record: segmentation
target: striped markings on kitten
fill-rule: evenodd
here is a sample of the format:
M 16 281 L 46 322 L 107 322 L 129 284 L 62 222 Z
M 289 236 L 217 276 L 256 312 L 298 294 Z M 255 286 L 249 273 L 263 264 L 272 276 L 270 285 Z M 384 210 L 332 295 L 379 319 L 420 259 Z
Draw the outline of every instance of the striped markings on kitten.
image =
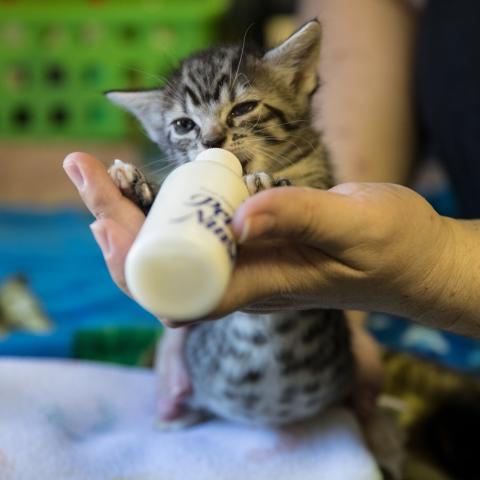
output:
M 161 88 L 141 91 L 115 91 L 107 93 L 108 98 L 136 116 L 151 139 L 158 144 L 171 164 L 178 165 L 192 160 L 202 151 L 213 146 L 225 148 L 235 154 L 241 161 L 247 186 L 252 194 L 266 188 L 288 185 L 328 188 L 333 184 L 328 156 L 319 134 L 312 125 L 311 98 L 318 86 L 317 69 L 321 32 L 319 23 L 312 20 L 277 47 L 263 54 L 244 45 L 212 48 L 186 58 Z M 341 312 L 322 311 L 292 312 L 263 315 L 254 315 L 237 312 L 218 321 L 203 323 L 191 328 L 186 339 L 184 360 L 190 374 L 193 393 L 185 402 L 186 407 L 197 412 L 204 412 L 239 421 L 273 424 L 282 424 L 313 416 L 333 403 L 341 402 L 350 391 L 353 375 L 353 362 L 349 341 L 349 332 Z M 123 191 L 136 194 L 138 189 L 124 183 L 125 172 L 115 171 L 114 179 Z M 191 423 L 195 417 L 187 411 L 185 415 L 185 424 Z

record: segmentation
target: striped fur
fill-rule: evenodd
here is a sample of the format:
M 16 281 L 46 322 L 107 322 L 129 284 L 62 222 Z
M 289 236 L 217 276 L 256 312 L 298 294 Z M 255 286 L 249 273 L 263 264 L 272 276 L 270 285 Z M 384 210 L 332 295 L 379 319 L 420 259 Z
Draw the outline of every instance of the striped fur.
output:
M 140 92 L 110 92 L 109 97 L 136 115 L 150 136 L 176 164 L 191 161 L 208 146 L 218 146 L 230 150 L 241 160 L 245 174 L 264 172 L 274 179 L 288 179 L 293 185 L 327 188 L 333 184 L 324 144 L 312 125 L 311 98 L 318 85 L 316 69 L 320 40 L 320 25 L 314 21 L 307 24 L 278 47 L 263 55 L 242 45 L 215 48 L 201 52 L 185 60 L 162 88 Z M 253 315 L 238 312 L 216 322 L 207 322 L 191 329 L 186 343 L 185 355 L 193 386 L 193 394 L 189 401 L 190 408 L 241 421 L 272 424 L 281 424 L 299 420 L 316 414 L 332 404 L 344 399 L 351 387 L 353 367 L 348 330 L 342 312 L 311 311 Z
M 218 145 L 233 152 L 244 164 L 245 173 L 266 172 L 276 178 L 288 178 L 294 185 L 326 188 L 333 184 L 325 148 L 312 125 L 311 98 L 318 85 L 316 67 L 318 60 L 320 29 L 318 22 L 310 22 L 280 46 L 263 55 L 256 50 L 244 45 L 214 48 L 200 52 L 184 60 L 162 88 L 137 92 L 114 91 L 106 93 L 108 97 L 137 116 L 148 134 L 172 162 L 181 163 L 193 160 L 213 140 L 224 140 Z M 175 120 L 189 118 L 196 124 L 190 132 L 179 134 L 174 127 Z M 238 116 L 231 115 L 235 106 L 250 101 L 258 101 L 258 105 L 248 113 Z

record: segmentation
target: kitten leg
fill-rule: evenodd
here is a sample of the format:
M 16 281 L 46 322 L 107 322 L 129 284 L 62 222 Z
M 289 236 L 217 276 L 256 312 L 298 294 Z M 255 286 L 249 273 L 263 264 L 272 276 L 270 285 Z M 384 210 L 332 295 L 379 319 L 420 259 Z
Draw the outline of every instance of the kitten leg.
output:
M 111 166 L 108 171 L 109 174 L 115 184 L 120 190 L 124 196 L 128 198 L 136 204 L 145 213 L 147 213 L 153 202 L 156 192 L 155 188 L 146 178 L 139 168 L 131 164 L 125 163 L 117 159 Z
M 156 426 L 159 430 L 166 431 L 179 431 L 202 422 L 208 417 L 202 413 L 198 411 L 192 410 L 185 410 L 181 417 L 175 419 L 167 420 L 169 421 L 157 419 Z
M 283 179 L 278 179 L 274 180 L 273 188 L 274 187 L 280 187 L 287 186 L 291 186 L 292 184 L 290 180 L 286 178 L 281 178 Z
M 186 339 L 189 333 L 189 327 L 182 327 L 177 329 L 166 329 L 157 346 L 155 366 L 157 381 L 157 426 L 163 430 L 178 430 L 199 422 L 203 419 L 203 415 L 199 412 L 191 410 L 184 404 L 192 392 L 191 383 L 184 356 L 184 348 Z
M 283 186 L 288 186 L 292 183 L 287 179 L 275 179 L 271 176 L 264 172 L 255 172 L 257 173 L 246 174 L 243 178 L 249 192 L 251 196 L 252 195 L 266 189 Z

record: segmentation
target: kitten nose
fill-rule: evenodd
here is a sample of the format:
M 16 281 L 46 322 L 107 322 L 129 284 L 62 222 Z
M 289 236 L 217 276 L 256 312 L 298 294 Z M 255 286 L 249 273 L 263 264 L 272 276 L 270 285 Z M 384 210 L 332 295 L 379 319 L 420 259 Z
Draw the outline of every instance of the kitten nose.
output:
M 224 136 L 216 136 L 218 137 L 203 138 L 201 142 L 204 147 L 208 148 L 221 148 L 227 138 Z

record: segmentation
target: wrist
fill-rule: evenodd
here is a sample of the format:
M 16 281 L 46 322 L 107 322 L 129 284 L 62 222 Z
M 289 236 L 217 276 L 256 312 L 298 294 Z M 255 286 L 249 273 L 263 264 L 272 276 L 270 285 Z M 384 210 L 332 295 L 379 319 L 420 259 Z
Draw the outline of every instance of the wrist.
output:
M 472 336 L 480 336 L 480 307 L 477 294 L 480 284 L 479 278 L 475 276 L 472 260 L 480 255 L 480 231 L 475 228 L 471 222 L 464 222 L 446 217 L 438 216 L 439 226 L 432 237 L 435 241 L 430 248 L 426 247 L 424 262 L 418 262 L 421 267 L 417 269 L 416 277 L 409 288 L 405 288 L 402 292 L 404 314 L 413 320 L 435 327 Z
M 408 284 L 400 293 L 405 300 L 404 304 L 405 310 L 409 318 L 427 324 L 435 321 L 432 317 L 436 316 L 442 305 L 447 285 L 451 280 L 450 276 L 454 267 L 454 257 L 452 253 L 456 248 L 455 236 L 448 218 L 437 215 L 436 226 L 431 242 L 425 242 L 415 254 L 413 274 L 408 280 Z

